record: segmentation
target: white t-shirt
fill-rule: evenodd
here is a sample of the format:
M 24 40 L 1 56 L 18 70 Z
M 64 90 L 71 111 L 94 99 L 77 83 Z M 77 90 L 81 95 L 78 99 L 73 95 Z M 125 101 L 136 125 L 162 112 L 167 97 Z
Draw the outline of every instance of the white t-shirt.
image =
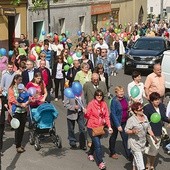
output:
M 56 78 L 58 79 L 62 79 L 63 77 L 62 69 L 63 63 L 59 63 L 58 62 L 57 67 L 56 71 L 57 69 L 56 74 Z
M 128 90 L 127 88 L 129 97 L 131 97 L 131 93 L 130 92 L 131 90 L 135 85 L 139 88 L 140 92 L 138 96 L 133 99 L 135 99 L 139 100 L 139 102 L 143 103 L 143 96 L 145 96 L 144 85 L 141 81 L 139 84 L 136 84 L 133 80 L 132 82 L 128 84 Z

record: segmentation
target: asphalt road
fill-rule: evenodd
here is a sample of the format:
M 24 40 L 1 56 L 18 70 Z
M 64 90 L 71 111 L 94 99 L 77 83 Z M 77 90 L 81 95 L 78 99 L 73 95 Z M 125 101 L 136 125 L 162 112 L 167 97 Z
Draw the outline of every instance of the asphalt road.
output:
M 59 111 L 59 115 L 56 121 L 56 126 L 57 132 L 62 138 L 62 145 L 63 145 L 62 149 L 58 149 L 51 143 L 47 143 L 42 145 L 41 151 L 35 151 L 34 146 L 31 146 L 28 141 L 29 136 L 29 132 L 27 128 L 25 129 L 25 133 L 23 145 L 25 146 L 26 151 L 22 154 L 17 154 L 14 143 L 14 131 L 9 130 L 9 127 L 6 129 L 4 137 L 4 155 L 2 158 L 2 170 L 44 170 L 97 170 L 98 168 L 95 162 L 91 162 L 87 160 L 87 155 L 86 151 L 78 150 L 70 150 L 67 138 L 66 114 L 66 110 L 63 106 L 62 102 L 60 100 L 56 103 L 54 103 Z M 131 170 L 132 168 L 131 163 L 126 160 L 124 156 L 124 152 L 121 141 L 120 136 L 118 136 L 116 147 L 117 151 L 120 156 L 118 160 L 114 160 L 109 157 L 108 144 L 109 137 L 102 138 L 102 142 L 104 154 L 104 160 L 107 166 L 107 170 Z M 125 75 L 124 76 L 123 71 L 120 71 L 116 77 L 111 77 L 111 86 L 110 90 L 113 94 L 113 88 L 117 85 L 122 85 L 126 88 L 128 83 L 132 81 L 131 76 Z M 159 153 L 158 158 L 156 162 L 156 170 L 170 170 L 170 156 L 164 153 L 161 148 Z M 142 77 L 142 81 L 144 81 L 146 77 Z

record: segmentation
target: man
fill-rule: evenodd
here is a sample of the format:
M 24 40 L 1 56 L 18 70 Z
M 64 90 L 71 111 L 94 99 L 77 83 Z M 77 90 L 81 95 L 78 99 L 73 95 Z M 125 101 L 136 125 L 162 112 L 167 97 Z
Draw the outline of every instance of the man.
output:
M 107 57 L 107 49 L 102 49 L 101 52 L 101 56 L 98 56 L 96 60 L 96 67 L 98 64 L 102 64 L 104 68 L 104 72 L 108 74 L 109 77 L 111 73 L 111 67 L 110 67 L 112 63 L 109 57 Z
M 96 57 L 97 59 L 97 54 L 93 52 L 93 50 L 92 46 L 88 46 L 87 49 L 87 50 L 89 57 L 88 58 L 92 61 L 93 65 L 93 67 L 95 67 Z
M 52 83 L 52 79 L 50 74 L 50 70 L 47 68 L 46 67 L 46 61 L 44 60 L 40 60 L 40 67 L 37 69 L 41 72 L 43 79 L 43 80 L 46 86 L 47 91 L 47 95 L 46 100 L 47 102 L 51 102 L 51 99 L 50 92 L 53 85 Z
M 108 50 L 109 49 L 108 45 L 104 42 L 103 38 L 100 38 L 98 43 L 96 44 L 94 48 L 94 52 L 96 53 L 97 48 L 101 47 L 99 48 L 103 49 L 107 49 Z
M 88 149 L 86 148 L 85 133 L 85 125 L 84 114 L 83 110 L 82 105 L 84 106 L 84 99 L 82 95 L 78 97 L 76 98 L 78 99 L 68 98 L 65 95 L 64 98 L 64 105 L 67 109 L 67 119 L 68 137 L 69 143 L 71 147 L 71 149 L 76 149 L 77 147 L 76 142 L 77 142 L 75 134 L 75 122 L 77 122 L 79 129 L 79 148 L 83 150 L 84 150 Z
M 3 95 L 5 100 L 7 100 L 7 98 L 8 90 L 12 82 L 14 77 L 16 74 L 14 71 L 14 64 L 11 62 L 9 62 L 7 66 L 7 69 L 2 72 L 1 86 L 3 93 L 2 91 L 2 95 Z M 11 116 L 8 112 L 8 116 L 7 121 L 9 124 L 11 120 Z
M 160 95 L 162 99 L 163 99 L 165 91 L 165 77 L 162 72 L 161 70 L 161 66 L 160 63 L 156 63 L 153 67 L 153 73 L 149 74 L 146 79 L 144 87 L 145 89 L 146 98 L 149 100 L 149 95 L 153 92 L 158 92 Z
M 2 72 L 1 87 L 3 91 L 4 96 L 6 94 L 7 94 L 8 89 L 10 86 L 16 73 L 14 71 L 14 64 L 11 62 L 9 62 L 7 66 L 7 69 Z
M 39 72 L 39 70 L 35 68 L 34 67 L 34 62 L 30 60 L 27 60 L 26 65 L 26 70 L 22 72 L 22 81 L 25 86 L 26 86 L 28 82 L 32 81 L 33 78 L 35 73 L 38 72 Z
M 71 87 L 77 72 L 80 71 L 80 62 L 78 60 L 74 60 L 73 65 L 73 67 L 68 70 L 67 76 L 67 80 L 69 80 L 69 87 Z
M 94 94 L 97 88 L 98 89 L 99 89 L 103 91 L 104 95 L 104 99 L 107 103 L 108 99 L 107 92 L 107 88 L 105 82 L 99 81 L 99 75 L 97 73 L 93 73 L 92 76 L 91 81 L 85 83 L 83 87 L 84 95 L 85 100 L 86 98 L 86 104 L 87 104 L 94 99 Z

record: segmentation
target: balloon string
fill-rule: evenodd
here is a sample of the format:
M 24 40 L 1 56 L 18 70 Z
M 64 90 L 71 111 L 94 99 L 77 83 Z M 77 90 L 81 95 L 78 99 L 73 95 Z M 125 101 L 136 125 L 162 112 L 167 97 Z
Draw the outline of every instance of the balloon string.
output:
M 79 100 L 76 96 L 75 99 L 78 103 L 83 110 L 84 108 L 82 101 L 80 100 Z

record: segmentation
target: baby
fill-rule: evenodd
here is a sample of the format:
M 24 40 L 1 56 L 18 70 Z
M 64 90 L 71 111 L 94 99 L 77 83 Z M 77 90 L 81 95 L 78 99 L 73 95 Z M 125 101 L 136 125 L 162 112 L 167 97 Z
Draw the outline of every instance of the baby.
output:
M 29 94 L 25 89 L 25 86 L 23 84 L 19 84 L 17 88 L 18 88 L 19 95 L 17 99 L 17 102 L 20 103 L 26 103 L 29 99 L 30 95 Z M 18 106 L 15 104 L 13 104 L 12 107 L 12 113 L 14 114 Z

